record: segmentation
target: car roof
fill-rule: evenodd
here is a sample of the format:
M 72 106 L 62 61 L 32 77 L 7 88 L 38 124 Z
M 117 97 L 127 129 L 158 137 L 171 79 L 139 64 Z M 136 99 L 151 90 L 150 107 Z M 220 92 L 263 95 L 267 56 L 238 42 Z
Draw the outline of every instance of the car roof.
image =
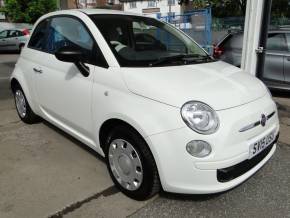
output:
M 217 46 L 219 46 L 223 43 L 229 38 L 227 37 L 234 36 L 240 36 L 244 34 L 243 31 L 234 31 L 227 33 L 217 44 Z M 283 33 L 290 33 L 290 29 L 286 28 L 288 29 L 269 29 L 268 34 Z
M 290 33 L 290 29 L 286 28 L 288 29 L 269 29 L 268 33 Z M 243 31 L 239 31 L 235 32 L 231 32 L 226 35 L 243 35 Z
M 287 30 L 280 29 L 276 30 L 269 30 L 268 33 L 290 33 L 290 30 Z
M 51 12 L 42 16 L 38 21 L 36 24 L 42 20 L 48 18 L 52 16 L 63 15 L 79 15 L 80 12 L 89 16 L 90 15 L 126 15 L 133 16 L 146 17 L 141 14 L 133 13 L 129 12 L 125 12 L 117 10 L 103 9 L 70 9 L 68 10 L 62 10 Z
M 126 15 L 138 15 L 134 13 L 130 13 L 118 10 L 102 9 L 72 9 L 75 10 L 80 11 L 84 13 L 89 15 L 100 14 L 109 14 Z

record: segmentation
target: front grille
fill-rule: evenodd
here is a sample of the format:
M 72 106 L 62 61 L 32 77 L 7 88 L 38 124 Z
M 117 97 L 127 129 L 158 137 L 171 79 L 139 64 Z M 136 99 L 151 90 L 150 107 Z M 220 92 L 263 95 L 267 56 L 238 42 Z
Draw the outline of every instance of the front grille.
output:
M 276 138 L 272 144 L 270 145 L 264 150 L 256 156 L 251 159 L 248 159 L 240 163 L 233 166 L 217 170 L 217 180 L 220 182 L 225 183 L 223 182 L 228 182 L 244 174 L 250 170 L 263 160 L 269 153 L 274 145 L 278 140 L 279 134 L 278 134 Z

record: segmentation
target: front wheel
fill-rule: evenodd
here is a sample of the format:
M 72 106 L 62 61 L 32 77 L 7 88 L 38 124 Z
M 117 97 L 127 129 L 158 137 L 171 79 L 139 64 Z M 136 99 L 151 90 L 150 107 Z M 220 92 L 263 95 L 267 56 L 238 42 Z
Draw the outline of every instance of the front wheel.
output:
M 105 149 L 107 166 L 111 177 L 116 186 L 127 196 L 136 200 L 144 200 L 149 198 L 158 192 L 159 192 L 160 186 L 159 178 L 157 168 L 152 154 L 143 138 L 132 128 L 125 126 L 119 126 L 114 128 L 112 132 L 108 135 L 106 150 Z
M 20 86 L 16 86 L 13 90 L 15 103 L 17 112 L 19 116 L 22 121 L 28 124 L 32 124 L 37 122 L 38 120 L 39 122 L 39 117 L 32 111 L 23 91 L 21 87 Z

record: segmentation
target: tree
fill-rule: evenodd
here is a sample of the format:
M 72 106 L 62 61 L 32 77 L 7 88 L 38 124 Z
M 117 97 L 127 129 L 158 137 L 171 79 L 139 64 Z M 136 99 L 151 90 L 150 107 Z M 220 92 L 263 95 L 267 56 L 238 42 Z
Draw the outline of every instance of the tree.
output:
M 5 7 L 0 10 L 5 13 L 6 17 L 8 17 L 9 20 L 13 22 L 18 22 L 33 23 L 41 16 L 49 12 L 56 10 L 57 8 L 56 0 L 5 0 Z
M 180 0 L 179 3 L 188 10 L 205 8 L 210 6 L 213 10 L 214 16 L 221 17 L 239 15 L 239 16 L 244 15 L 245 15 L 246 10 L 246 6 L 247 0 L 196 0 L 191 0 L 193 1 L 187 0 Z

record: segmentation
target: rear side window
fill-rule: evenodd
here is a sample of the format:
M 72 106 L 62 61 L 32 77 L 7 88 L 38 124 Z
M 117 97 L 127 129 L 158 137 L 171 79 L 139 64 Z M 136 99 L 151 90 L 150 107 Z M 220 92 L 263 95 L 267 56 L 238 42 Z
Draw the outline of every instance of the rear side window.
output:
M 271 33 L 268 35 L 267 44 L 267 50 L 276 51 L 288 51 L 287 43 L 286 42 L 286 38 L 284 33 Z
M 222 47 L 227 50 L 238 49 L 242 49 L 243 38 L 243 34 L 231 34 L 233 35 L 229 35 L 224 41 L 221 46 Z
M 17 31 L 17 36 L 19 37 L 24 36 L 24 33 L 20 31 Z
M 28 47 L 33 49 L 40 50 L 44 50 L 44 48 L 46 44 L 46 33 L 49 21 L 50 20 L 45 20 L 41 22 L 40 22 L 34 31 L 32 36 L 29 42 Z

